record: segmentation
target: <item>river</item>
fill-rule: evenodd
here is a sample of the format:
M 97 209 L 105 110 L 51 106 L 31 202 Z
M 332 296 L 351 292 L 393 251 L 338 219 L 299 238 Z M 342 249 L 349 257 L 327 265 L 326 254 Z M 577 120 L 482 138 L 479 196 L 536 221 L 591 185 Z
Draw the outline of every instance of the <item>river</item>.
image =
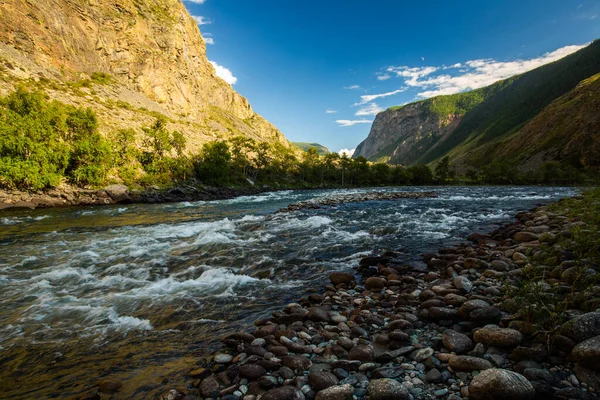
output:
M 217 347 L 219 338 L 228 332 L 249 328 L 253 322 L 325 285 L 329 271 L 350 271 L 365 256 L 391 250 L 402 253 L 406 263 L 419 264 L 421 254 L 460 242 L 472 231 L 486 232 L 512 220 L 515 213 L 577 193 L 575 188 L 537 187 L 448 187 L 440 188 L 386 188 L 382 191 L 412 191 L 435 190 L 440 197 L 342 204 L 328 208 L 279 213 L 275 211 L 297 201 L 359 190 L 280 191 L 219 201 L 149 205 L 145 204 L 5 212 L 0 215 L 0 398 L 76 398 L 92 393 L 98 380 L 108 378 L 121 381 L 125 386 L 117 398 L 152 398 L 169 386 L 182 386 L 186 373 Z

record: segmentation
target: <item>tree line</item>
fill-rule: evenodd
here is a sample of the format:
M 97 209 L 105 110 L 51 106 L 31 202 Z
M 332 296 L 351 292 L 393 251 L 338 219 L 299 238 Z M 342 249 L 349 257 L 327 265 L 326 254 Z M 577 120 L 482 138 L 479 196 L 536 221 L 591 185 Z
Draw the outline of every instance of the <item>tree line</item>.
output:
M 64 181 L 83 187 L 97 187 L 116 182 L 122 182 L 130 186 L 168 186 L 184 182 L 219 186 L 228 185 L 245 185 L 249 182 L 288 187 L 336 187 L 402 185 L 421 185 L 470 183 L 477 184 L 569 183 L 582 181 L 583 176 L 578 170 L 555 163 L 546 163 L 537 174 L 523 175 L 510 164 L 491 164 L 480 170 L 470 170 L 464 175 L 458 174 L 452 166 L 449 158 L 445 157 L 432 170 L 427 164 L 408 167 L 369 162 L 363 157 L 352 158 L 333 152 L 321 156 L 314 147 L 300 155 L 291 148 L 279 143 L 268 143 L 241 136 L 234 137 L 227 141 L 216 141 L 205 143 L 197 154 L 185 154 L 186 138 L 181 132 L 168 130 L 168 120 L 160 115 L 152 125 L 142 128 L 143 134 L 141 139 L 133 129 L 121 129 L 105 137 L 98 132 L 98 120 L 94 110 L 75 107 L 47 99 L 46 94 L 19 89 L 0 100 L 0 188 L 36 190 L 55 187 Z

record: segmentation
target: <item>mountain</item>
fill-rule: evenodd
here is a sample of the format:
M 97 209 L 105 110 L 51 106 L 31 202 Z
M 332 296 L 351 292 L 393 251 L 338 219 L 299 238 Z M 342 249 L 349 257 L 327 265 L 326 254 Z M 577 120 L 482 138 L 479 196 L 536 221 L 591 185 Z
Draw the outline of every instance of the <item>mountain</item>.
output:
M 588 46 L 560 60 L 480 89 L 448 96 L 440 96 L 398 107 L 393 107 L 377 115 L 368 137 L 357 147 L 354 157 L 363 156 L 372 161 L 384 161 L 395 164 L 410 165 L 433 162 L 448 154 L 454 164 L 463 169 L 469 166 L 480 167 L 492 161 L 501 161 L 509 157 L 525 168 L 534 168 L 544 161 L 563 159 L 562 142 L 549 140 L 553 135 L 557 135 L 550 126 L 541 124 L 540 119 L 552 115 L 553 123 L 568 129 L 559 133 L 563 141 L 578 134 L 584 128 L 569 120 L 580 114 L 593 114 L 593 93 L 596 80 L 585 83 L 587 79 L 600 72 L 600 41 L 596 40 Z M 582 165 L 586 162 L 573 160 L 573 155 L 583 152 L 582 148 L 575 148 L 598 138 L 587 135 L 587 141 L 571 140 L 570 162 Z M 594 121 L 591 117 L 586 119 L 587 129 L 592 129 Z M 576 98 L 580 104 L 575 108 L 567 98 Z M 556 113 L 558 107 L 569 108 L 570 112 Z M 514 144 L 527 141 L 527 154 L 525 148 Z M 540 129 L 533 136 L 530 130 Z
M 8 0 L 0 2 L 0 95 L 4 96 L 20 85 L 41 89 L 52 99 L 78 106 L 91 107 L 99 117 L 101 133 L 107 133 L 122 128 L 133 128 L 141 135 L 141 128 L 152 124 L 159 113 L 169 118 L 170 128 L 184 134 L 187 140 L 187 152 L 195 152 L 204 142 L 241 135 L 260 141 L 277 142 L 287 147 L 292 146 L 280 131 L 252 110 L 247 100 L 216 74 L 215 69 L 206 57 L 206 46 L 197 24 L 180 0 L 114 0 L 110 1 L 90 0 Z
M 297 142 L 293 142 L 294 146 L 295 145 L 304 151 L 308 151 L 311 148 L 316 148 L 319 155 L 324 155 L 329 153 L 330 152 L 328 148 L 324 146 L 317 143 Z

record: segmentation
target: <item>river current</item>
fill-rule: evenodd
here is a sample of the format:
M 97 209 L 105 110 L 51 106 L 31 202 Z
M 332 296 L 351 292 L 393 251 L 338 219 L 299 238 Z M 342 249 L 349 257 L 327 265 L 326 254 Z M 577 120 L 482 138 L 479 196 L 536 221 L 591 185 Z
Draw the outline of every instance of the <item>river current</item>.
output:
M 420 254 L 461 242 L 470 232 L 487 232 L 513 219 L 514 213 L 578 193 L 572 188 L 524 187 L 451 187 L 443 188 L 387 188 L 380 191 L 437 191 L 437 198 L 348 203 L 314 210 L 274 213 L 288 204 L 316 197 L 367 190 L 281 191 L 220 201 L 5 212 L 0 215 L 0 398 L 63 398 L 90 394 L 98 381 L 105 378 L 123 381 L 124 387 L 118 398 L 152 398 L 169 386 L 181 386 L 186 373 L 218 345 L 219 338 L 231 331 L 249 328 L 254 321 L 324 286 L 331 271 L 352 271 L 362 257 L 391 250 L 402 253 L 406 263 L 421 264 Z

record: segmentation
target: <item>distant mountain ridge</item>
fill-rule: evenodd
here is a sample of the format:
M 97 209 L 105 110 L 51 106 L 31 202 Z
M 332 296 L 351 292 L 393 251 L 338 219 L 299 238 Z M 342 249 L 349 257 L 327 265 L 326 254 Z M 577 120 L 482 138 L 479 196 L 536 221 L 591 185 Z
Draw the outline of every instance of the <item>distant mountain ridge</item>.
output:
M 329 153 L 330 152 L 328 148 L 318 143 L 298 142 L 291 142 L 295 145 L 304 151 L 308 151 L 311 148 L 315 148 L 317 151 L 319 155 L 324 155 Z
M 600 135 L 587 135 L 585 140 L 567 140 L 583 129 L 576 120 L 568 122 L 577 115 L 585 115 L 588 131 L 598 131 L 598 121 L 589 115 L 600 112 L 594 105 L 597 82 L 593 79 L 585 85 L 584 82 L 600 72 L 600 41 L 596 40 L 588 46 L 560 60 L 480 89 L 447 96 L 440 96 L 398 107 L 393 107 L 377 115 L 367 138 L 358 145 L 353 157 L 363 156 L 372 161 L 383 161 L 395 164 L 412 165 L 435 162 L 448 154 L 457 168 L 479 167 L 494 161 L 511 160 L 524 168 L 533 168 L 545 161 L 565 161 L 577 166 L 588 166 L 595 157 L 588 154 L 586 160 L 576 157 L 584 153 L 578 146 L 595 149 Z M 552 127 L 543 124 L 535 117 L 548 118 L 567 129 L 560 134 L 552 133 Z M 570 143 L 569 157 L 559 147 L 566 142 Z M 578 107 L 574 108 L 568 98 L 577 99 Z M 563 139 L 554 142 L 547 140 L 552 135 Z M 570 109 L 570 113 L 558 112 L 559 107 Z M 527 151 L 514 143 L 526 143 Z M 528 135 L 529 140 L 524 140 L 524 135 Z

